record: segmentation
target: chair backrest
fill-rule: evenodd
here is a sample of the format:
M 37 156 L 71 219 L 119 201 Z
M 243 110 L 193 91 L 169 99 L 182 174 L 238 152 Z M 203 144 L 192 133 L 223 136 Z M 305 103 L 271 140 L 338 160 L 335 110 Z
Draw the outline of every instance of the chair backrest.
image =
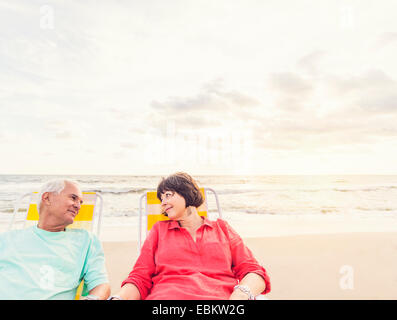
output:
M 157 191 L 148 191 L 140 197 L 139 216 L 138 244 L 138 250 L 139 252 L 142 245 L 142 229 L 143 225 L 145 226 L 144 231 L 145 229 L 146 234 L 150 231 L 154 224 L 159 221 L 169 220 L 169 218 L 162 214 L 161 201 L 157 197 Z M 218 215 L 221 219 L 222 215 L 217 194 L 213 189 L 209 188 L 200 188 L 200 192 L 201 192 L 204 198 L 204 202 L 201 206 L 197 208 L 200 216 L 208 217 L 208 193 L 211 192 L 215 197 Z M 145 212 L 143 209 L 142 203 L 145 199 Z M 147 217 L 143 220 L 143 216 Z
M 73 224 L 69 225 L 68 228 L 75 228 L 88 230 L 94 233 L 99 237 L 102 216 L 103 200 L 101 194 L 94 192 L 83 192 L 83 204 L 82 204 L 78 214 L 74 219 Z M 13 216 L 8 229 L 11 230 L 16 222 L 15 219 L 17 216 L 22 203 L 25 198 L 29 198 L 29 202 L 23 215 L 23 219 L 18 222 L 23 222 L 22 228 L 25 228 L 35 224 L 39 219 L 39 215 L 37 205 L 38 192 L 23 194 L 15 206 Z M 97 199 L 100 199 L 99 203 L 97 206 Z M 96 229 L 94 227 L 96 222 Z
M 84 229 L 91 231 L 99 237 L 101 223 L 103 204 L 103 198 L 98 192 L 82 192 L 83 196 L 83 203 L 80 208 L 79 212 L 74 219 L 73 223 L 66 228 Z M 18 213 L 24 199 L 28 198 L 29 202 L 24 211 L 22 220 L 23 224 L 22 228 L 26 228 L 35 224 L 36 224 L 39 219 L 39 215 L 37 206 L 38 200 L 38 192 L 32 192 L 22 195 L 15 205 L 13 216 L 8 229 L 11 230 L 16 222 L 15 219 Z M 83 289 L 86 289 L 82 280 L 77 290 L 75 298 L 77 301 L 83 293 Z M 84 294 L 88 294 L 85 291 Z

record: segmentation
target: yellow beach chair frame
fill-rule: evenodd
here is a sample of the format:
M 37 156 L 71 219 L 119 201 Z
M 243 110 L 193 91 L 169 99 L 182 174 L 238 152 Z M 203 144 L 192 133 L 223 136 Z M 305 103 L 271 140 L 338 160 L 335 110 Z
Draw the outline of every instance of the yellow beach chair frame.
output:
M 103 199 L 99 192 L 82 192 L 83 196 L 83 203 L 80 208 L 79 212 L 74 219 L 73 224 L 69 225 L 68 228 L 84 229 L 93 232 L 99 238 L 103 207 Z M 39 215 L 37 207 L 37 200 L 38 192 L 30 192 L 21 196 L 15 205 L 13 215 L 9 225 L 8 230 L 12 230 L 16 222 L 23 222 L 22 229 L 35 224 L 39 219 Z M 16 217 L 25 199 L 28 199 L 28 204 L 23 214 L 23 219 L 16 221 Z M 77 289 L 76 293 L 75 300 L 79 300 L 82 294 L 83 294 L 84 280 L 82 280 Z
M 140 250 L 143 244 L 142 241 L 142 229 L 144 225 L 147 234 L 155 223 L 159 221 L 169 220 L 169 218 L 162 214 L 161 205 L 161 201 L 157 197 L 157 191 L 149 191 L 140 196 L 139 205 L 139 210 L 138 251 L 138 255 L 140 252 Z M 219 218 L 222 218 L 221 210 L 217 193 L 213 189 L 209 188 L 200 188 L 201 193 L 204 197 L 204 201 L 202 205 L 198 208 L 198 212 L 200 216 L 208 217 L 208 200 L 207 202 L 209 191 L 214 195 L 215 199 Z M 143 201 L 145 201 L 145 210 L 143 210 Z M 143 219 L 144 216 L 147 219 Z

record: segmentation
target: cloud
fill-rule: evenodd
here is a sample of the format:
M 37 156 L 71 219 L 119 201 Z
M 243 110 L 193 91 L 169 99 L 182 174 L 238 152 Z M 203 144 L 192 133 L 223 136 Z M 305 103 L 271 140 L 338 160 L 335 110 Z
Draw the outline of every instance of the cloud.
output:
M 152 101 L 151 107 L 161 112 L 180 112 L 201 111 L 205 111 L 209 110 L 214 111 L 223 111 L 230 108 L 247 107 L 255 106 L 261 103 L 256 99 L 236 90 L 224 90 L 218 82 L 204 85 L 199 93 L 191 97 L 171 97 L 165 102 Z
M 152 112 L 147 118 L 147 123 L 151 123 L 151 127 L 161 127 L 165 120 L 168 122 L 173 121 L 176 126 L 181 128 L 190 129 L 206 127 L 208 128 L 221 126 L 224 124 L 229 124 L 237 121 L 243 121 L 250 118 L 250 110 L 254 111 L 261 103 L 257 98 L 235 89 L 225 89 L 222 81 L 215 80 L 202 86 L 198 93 L 192 96 L 178 97 L 170 97 L 162 102 L 154 100 L 150 104 Z
M 139 147 L 139 144 L 132 142 L 123 142 L 125 143 L 121 143 L 120 145 L 122 148 L 129 149 L 135 149 Z
M 376 48 L 381 49 L 393 43 L 396 43 L 397 41 L 397 32 L 385 32 L 378 36 L 377 40 L 376 38 L 375 46 Z
M 56 132 L 55 137 L 57 138 L 55 139 L 66 140 L 71 139 L 75 136 L 72 131 L 68 131 L 64 130 L 66 131 L 62 131 Z
M 299 111 L 305 107 L 304 101 L 313 93 L 313 84 L 309 81 L 298 74 L 293 72 L 283 72 L 281 73 L 272 73 L 269 78 L 267 87 L 271 95 L 275 96 L 276 100 L 276 104 L 277 108 L 282 110 L 289 111 Z
M 262 116 L 258 112 L 255 124 L 252 128 L 254 133 L 253 138 L 256 146 L 266 150 L 292 151 L 301 150 L 324 150 L 340 146 L 351 146 L 351 150 L 366 145 L 368 146 L 397 135 L 397 128 L 394 124 L 397 119 L 397 86 L 395 80 L 381 69 L 372 69 L 353 75 L 337 73 L 330 73 L 320 68 L 318 62 L 324 57 L 324 52 L 314 52 L 303 57 L 297 61 L 298 70 L 305 69 L 305 76 L 299 71 L 292 70 L 288 72 L 272 73 L 268 78 L 266 90 L 272 98 L 276 110 L 281 111 L 270 116 Z
M 397 114 L 397 82 L 382 70 L 374 69 L 365 72 L 361 74 L 347 77 L 333 76 L 327 75 L 324 84 L 328 86 L 333 94 L 337 96 L 339 101 L 343 104 L 343 109 L 346 111 L 356 112 L 355 116 L 360 118 L 367 117 L 381 116 L 385 114 Z
M 223 81 L 216 80 L 205 85 L 196 95 L 170 98 L 163 102 L 153 101 L 150 107 L 157 112 L 151 117 L 152 127 L 164 127 L 164 121 L 171 122 L 178 128 L 191 129 L 220 127 L 224 125 L 238 129 L 236 123 L 239 118 L 244 128 L 252 132 L 252 141 L 256 148 L 264 150 L 294 151 L 301 150 L 324 150 L 340 146 L 344 147 L 350 145 L 353 149 L 361 145 L 371 144 L 384 138 L 394 136 L 396 132 L 391 119 L 382 115 L 392 114 L 396 109 L 393 101 L 397 101 L 395 81 L 387 74 L 379 69 L 371 69 L 356 75 L 329 74 L 320 68 L 317 62 L 326 54 L 323 52 L 315 52 L 298 59 L 297 65 L 301 68 L 306 68 L 308 72 L 304 75 L 297 71 L 271 73 L 267 79 L 265 90 L 273 99 L 273 105 L 263 105 L 258 98 L 233 88 L 226 89 Z
M 356 103 L 363 110 L 377 115 L 384 114 L 394 114 L 397 118 L 397 85 L 393 91 L 388 92 L 384 90 L 381 91 L 366 97 L 364 96 L 359 98 Z
M 117 161 L 123 155 L 130 157 L 134 150 L 139 149 L 147 134 L 158 142 L 173 125 L 177 135 L 225 132 L 251 132 L 256 151 L 265 153 L 269 150 L 292 152 L 345 147 L 353 152 L 362 145 L 371 146 L 382 140 L 394 139 L 396 134 L 396 62 L 393 53 L 397 40 L 393 11 L 377 5 L 371 10 L 363 6 L 355 30 L 340 30 L 334 17 L 340 6 L 331 1 L 321 6 L 314 2 L 303 11 L 291 0 L 287 10 L 275 2 L 250 6 L 240 0 L 232 5 L 226 1 L 184 5 L 179 1 L 165 4 L 154 1 L 144 2 L 104 2 L 94 5 L 90 2 L 58 2 L 42 3 L 26 0 L 0 2 L 0 67 L 1 97 L 0 118 L 4 119 L 0 134 L 5 154 L 17 154 L 20 147 L 38 150 L 44 142 L 53 153 L 61 155 L 64 149 L 85 151 L 81 158 L 91 158 L 93 152 L 87 151 L 86 145 L 95 150 L 98 166 L 123 167 L 106 162 L 106 156 L 116 154 Z M 42 6 L 53 10 L 53 28 L 46 29 L 40 24 L 43 13 Z M 360 18 L 371 17 L 364 25 Z M 136 159 L 136 163 L 147 164 L 141 159 Z M 18 166 L 17 162 L 10 160 L 10 165 Z
M 338 96 L 352 93 L 360 95 L 365 95 L 368 91 L 373 91 L 378 89 L 382 89 L 386 88 L 395 87 L 396 82 L 387 75 L 384 71 L 377 69 L 372 69 L 358 75 L 348 76 L 330 75 L 328 74 L 324 76 L 325 80 L 325 84 Z
M 319 72 L 319 65 L 322 59 L 326 55 L 325 51 L 318 50 L 304 56 L 298 60 L 297 64 L 298 68 L 302 69 L 305 72 L 311 75 L 317 75 Z

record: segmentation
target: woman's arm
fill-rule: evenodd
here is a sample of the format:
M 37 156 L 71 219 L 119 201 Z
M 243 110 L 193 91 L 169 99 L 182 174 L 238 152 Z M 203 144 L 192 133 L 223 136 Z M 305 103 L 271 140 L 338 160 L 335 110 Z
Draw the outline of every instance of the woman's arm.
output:
M 158 229 L 159 225 L 155 224 L 149 233 L 149 234 L 145 241 L 140 254 L 132 270 L 127 277 L 122 283 L 121 288 L 117 295 L 113 295 L 111 299 L 117 299 L 117 296 L 122 299 L 135 300 L 144 300 L 150 291 L 153 284 L 152 279 L 156 269 L 155 258 L 155 254 L 158 243 Z
M 142 298 L 138 289 L 135 285 L 131 283 L 126 283 L 116 295 L 112 296 L 112 300 L 139 300 Z
M 254 297 L 258 295 L 264 291 L 266 287 L 266 285 L 265 281 L 262 276 L 259 275 L 255 273 L 247 273 L 244 277 L 240 282 L 239 285 L 242 286 L 247 286 Z M 233 292 L 229 298 L 231 300 L 248 300 L 249 296 L 248 294 L 237 288 L 233 291 Z
M 248 247 L 244 243 L 242 239 L 232 227 L 225 221 L 219 221 L 224 224 L 223 230 L 226 231 L 229 240 L 232 258 L 232 269 L 241 286 L 245 285 L 249 287 L 252 295 L 255 296 L 262 293 L 266 294 L 271 291 L 271 286 L 269 277 L 266 271 L 258 262 Z M 231 297 L 232 298 L 241 294 L 245 294 L 245 299 L 249 296 L 239 289 L 235 289 Z M 262 289 L 262 292 L 257 290 Z

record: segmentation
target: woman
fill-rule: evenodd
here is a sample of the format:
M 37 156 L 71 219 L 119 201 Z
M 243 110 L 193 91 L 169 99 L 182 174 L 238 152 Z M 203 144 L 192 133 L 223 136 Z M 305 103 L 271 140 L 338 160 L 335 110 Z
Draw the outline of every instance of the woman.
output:
M 264 268 L 260 266 L 240 237 L 224 220 L 211 221 L 198 215 L 197 209 L 204 200 L 196 183 L 187 173 L 176 173 L 162 180 L 157 189 L 157 196 L 161 201 L 163 213 L 168 216 L 170 220 L 157 222 L 151 230 L 144 244 L 133 269 L 122 285 L 120 292 L 112 299 L 192 300 L 233 299 L 237 300 L 250 299 L 261 293 L 266 293 L 270 291 L 270 281 Z

